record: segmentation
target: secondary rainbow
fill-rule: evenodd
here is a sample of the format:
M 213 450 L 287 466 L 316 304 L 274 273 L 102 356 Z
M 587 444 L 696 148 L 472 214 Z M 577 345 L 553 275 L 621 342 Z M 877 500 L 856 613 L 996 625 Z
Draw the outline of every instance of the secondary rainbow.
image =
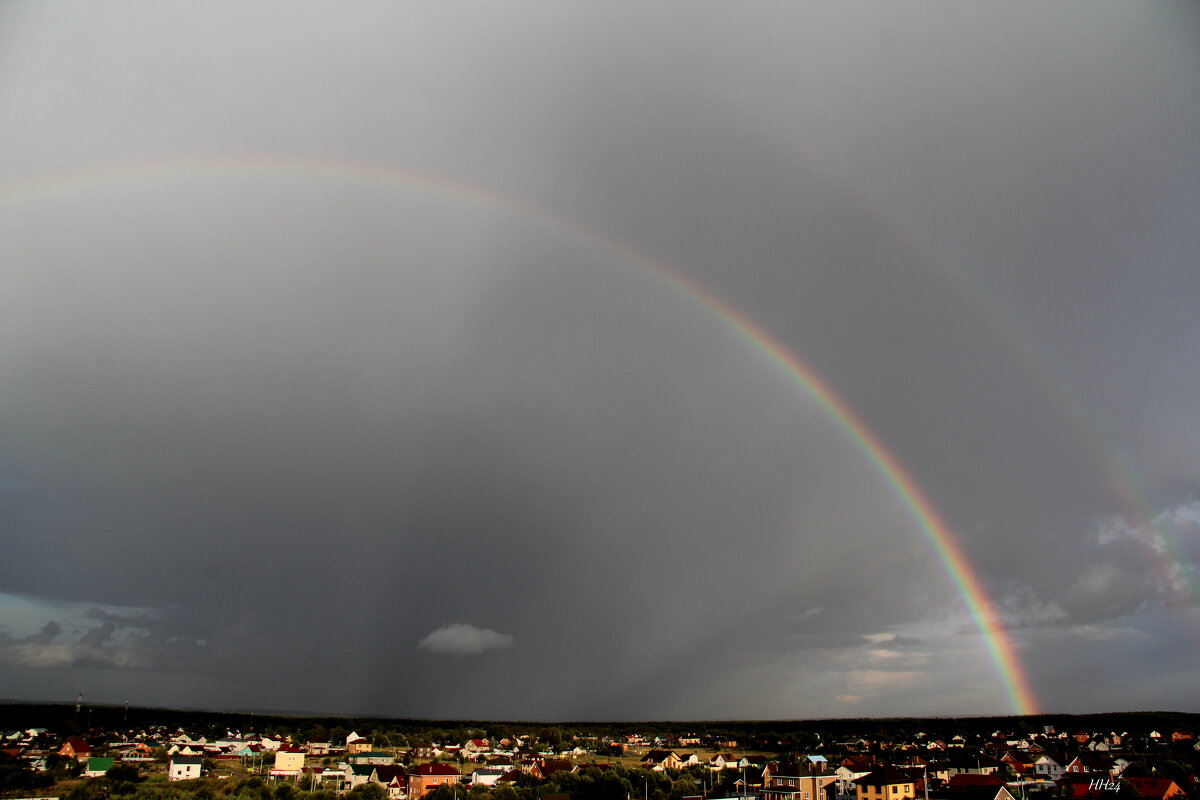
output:
M 755 321 L 670 266 L 586 226 L 515 199 L 438 176 L 429 176 L 379 165 L 280 158 L 274 155 L 124 165 L 78 173 L 45 177 L 0 187 L 0 201 L 33 192 L 105 183 L 123 179 L 218 173 L 294 173 L 414 186 L 515 211 L 525 217 L 575 234 L 639 267 L 688 296 L 776 366 L 832 418 L 881 475 L 915 521 L 934 550 L 977 625 L 1015 713 L 1025 715 L 1038 713 L 1038 702 L 1012 642 L 983 585 L 947 523 L 913 477 L 865 422 L 816 372 Z

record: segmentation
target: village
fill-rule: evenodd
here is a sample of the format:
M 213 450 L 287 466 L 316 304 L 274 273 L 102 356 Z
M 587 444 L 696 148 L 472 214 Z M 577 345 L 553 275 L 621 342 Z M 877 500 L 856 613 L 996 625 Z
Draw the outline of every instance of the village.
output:
M 504 724 L 498 736 L 481 729 L 460 741 L 433 741 L 426 737 L 370 736 L 340 729 L 311 728 L 308 735 L 228 732 L 217 737 L 165 727 L 104 731 L 88 729 L 84 735 L 63 735 L 42 727 L 5 731 L 0 746 L 0 789 L 5 797 L 75 800 L 161 800 L 239 798 L 258 800 L 451 800 L 707 800 L 714 798 L 753 798 L 757 800 L 1012 800 L 1051 797 L 1162 800 L 1200 796 L 1200 747 L 1191 731 L 1098 732 L 1045 730 L 1037 735 L 966 731 L 942 738 L 920 731 L 901 738 L 863 738 L 827 742 L 819 732 L 806 738 L 817 747 L 793 748 L 798 742 L 760 737 L 747 741 L 700 734 L 563 736 L 556 728 L 520 732 Z

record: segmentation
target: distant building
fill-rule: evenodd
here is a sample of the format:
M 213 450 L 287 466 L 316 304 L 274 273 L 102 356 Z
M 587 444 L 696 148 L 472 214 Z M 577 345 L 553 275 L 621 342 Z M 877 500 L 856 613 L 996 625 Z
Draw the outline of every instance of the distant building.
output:
M 84 740 L 80 738 L 69 738 L 59 750 L 58 755 L 75 759 L 81 762 L 86 762 L 91 756 L 92 751 L 90 745 Z
M 908 773 L 894 767 L 886 766 L 877 769 L 854 781 L 857 800 L 911 800 L 916 797 L 916 781 Z
M 459 784 L 462 779 L 461 773 L 454 767 L 446 764 L 436 763 L 422 764 L 408 772 L 408 797 L 412 800 L 417 800 L 438 786 L 448 784 Z
M 176 756 L 169 761 L 168 779 L 172 781 L 195 779 L 201 777 L 202 758 L 194 756 Z
M 275 753 L 275 762 L 272 775 L 298 775 L 303 768 L 306 754 L 305 750 L 293 747 L 282 747 Z
M 393 755 L 387 752 L 371 751 L 365 751 L 352 754 L 347 757 L 348 762 L 352 764 L 365 765 L 389 765 L 393 764 L 395 760 Z
M 83 773 L 83 777 L 102 777 L 115 765 L 115 759 L 111 757 L 92 757 L 87 760 L 87 765 Z

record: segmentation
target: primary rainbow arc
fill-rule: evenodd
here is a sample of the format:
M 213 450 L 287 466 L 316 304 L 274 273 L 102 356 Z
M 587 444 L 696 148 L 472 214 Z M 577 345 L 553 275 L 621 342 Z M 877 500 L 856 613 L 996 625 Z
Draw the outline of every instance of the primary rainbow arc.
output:
M 634 264 L 692 298 L 697 304 L 723 322 L 753 348 L 767 357 L 802 391 L 814 400 L 839 426 L 885 480 L 930 543 L 981 632 L 989 654 L 1016 715 L 1038 714 L 1038 701 L 1013 644 L 979 576 L 966 557 L 954 533 L 913 476 L 851 407 L 807 364 L 752 319 L 673 268 L 595 230 L 510 197 L 497 195 L 479 187 L 455 182 L 440 176 L 428 176 L 380 165 L 279 158 L 261 155 L 245 158 L 223 158 L 127 165 L 71 175 L 49 176 L 0 187 L 0 201 L 33 191 L 65 188 L 132 178 L 213 172 L 248 173 L 296 173 L 413 186 L 512 210 L 583 238 Z

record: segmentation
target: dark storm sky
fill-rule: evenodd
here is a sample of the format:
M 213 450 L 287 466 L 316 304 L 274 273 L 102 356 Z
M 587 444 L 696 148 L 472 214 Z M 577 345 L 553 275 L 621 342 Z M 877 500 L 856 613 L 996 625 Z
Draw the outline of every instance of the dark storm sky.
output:
M 1005 623 L 1043 709 L 1197 709 L 1200 434 L 1200 18 L 1190 5 L 1146 3 L 547 4 L 475 3 L 184 5 L 11 2 L 0 8 L 0 529 L 0 683 L 12 698 L 70 700 L 81 687 L 96 701 L 427 716 L 565 719 L 941 715 L 1009 712 L 1012 702 L 960 594 L 906 506 L 840 422 L 711 306 L 662 277 L 663 264 L 754 322 L 818 374 L 882 441 L 945 517 Z

